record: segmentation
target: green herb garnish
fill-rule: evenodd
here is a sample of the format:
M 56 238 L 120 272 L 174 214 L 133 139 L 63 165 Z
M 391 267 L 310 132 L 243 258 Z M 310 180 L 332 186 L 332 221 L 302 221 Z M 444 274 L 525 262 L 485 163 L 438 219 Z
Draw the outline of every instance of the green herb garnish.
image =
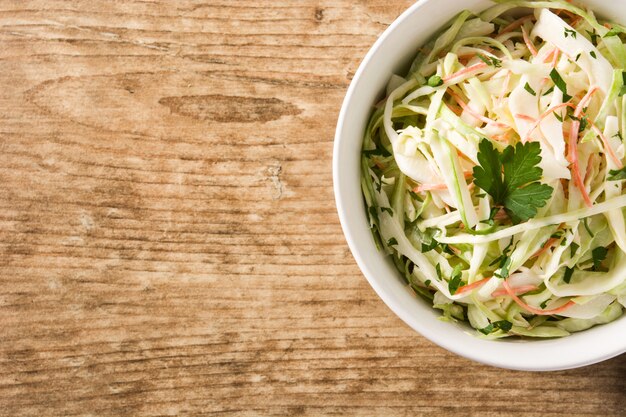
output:
M 626 178 L 626 166 L 622 168 L 617 170 L 611 170 L 609 171 L 609 175 L 607 176 L 607 180 L 612 181 L 625 180 Z
M 564 275 L 563 280 L 565 283 L 569 284 L 573 273 L 574 272 L 574 268 L 572 268 L 566 267 Z
M 523 88 L 533 96 L 536 96 L 536 93 L 529 84 L 528 81 Z
M 553 188 L 539 182 L 542 176 L 543 171 L 538 165 L 541 160 L 540 152 L 541 148 L 538 142 L 517 143 L 515 148 L 510 145 L 501 153 L 494 148 L 490 141 L 482 140 L 479 145 L 478 161 L 481 164 L 473 168 L 474 183 L 489 194 L 493 199 L 495 204 L 503 206 L 505 210 L 514 223 L 525 221 L 536 216 L 538 208 L 545 206 L 547 200 L 551 197 Z
M 592 250 L 593 270 L 596 271 L 600 268 L 602 262 L 606 259 L 608 252 L 608 250 L 604 247 L 600 246 L 598 247 L 597 247 Z
M 563 92 L 563 102 L 567 102 L 568 101 L 572 98 L 571 96 L 567 94 L 567 87 L 565 82 L 559 73 L 556 69 L 552 69 L 550 73 L 550 77 L 556 86 L 560 90 Z
M 572 38 L 576 39 L 577 35 L 577 32 L 574 30 L 566 28 L 564 28 L 564 37 L 567 38 L 568 36 L 572 36 Z
M 483 61 L 485 63 L 490 66 L 492 66 L 496 68 L 500 68 L 502 66 L 502 62 L 499 58 L 488 56 L 490 57 L 485 56 L 481 54 L 478 54 L 477 57 Z

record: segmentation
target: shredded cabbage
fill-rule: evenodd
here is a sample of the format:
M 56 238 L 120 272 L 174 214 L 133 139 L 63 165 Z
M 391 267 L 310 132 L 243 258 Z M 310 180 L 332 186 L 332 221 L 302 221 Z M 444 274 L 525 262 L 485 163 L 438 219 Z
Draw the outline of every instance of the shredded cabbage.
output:
M 389 254 L 412 290 L 442 312 L 444 320 L 466 320 L 481 338 L 523 337 L 538 338 L 560 337 L 620 318 L 626 305 L 626 194 L 622 183 L 626 178 L 624 136 L 626 132 L 626 67 L 626 34 L 621 25 L 599 20 L 591 11 L 566 1 L 494 0 L 497 4 L 479 14 L 464 10 L 417 54 L 406 77 L 394 75 L 390 78 L 385 99 L 374 111 L 366 131 L 363 146 L 361 185 L 375 242 L 379 248 Z M 500 181 L 499 189 L 486 185 L 484 171 Z

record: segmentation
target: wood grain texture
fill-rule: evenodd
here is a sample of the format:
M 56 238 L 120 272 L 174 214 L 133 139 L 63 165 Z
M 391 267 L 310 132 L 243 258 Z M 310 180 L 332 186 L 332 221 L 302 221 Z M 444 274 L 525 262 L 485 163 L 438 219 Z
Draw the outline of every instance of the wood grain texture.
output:
M 578 370 L 542 374 L 504 371 L 473 363 L 444 351 L 416 334 L 390 312 L 363 279 L 345 244 L 335 211 L 331 175 L 332 139 L 340 102 L 361 58 L 383 29 L 412 2 L 405 0 L 209 0 L 44 1 L 0 0 L 0 416 L 316 415 L 625 416 L 626 403 L 626 356 Z

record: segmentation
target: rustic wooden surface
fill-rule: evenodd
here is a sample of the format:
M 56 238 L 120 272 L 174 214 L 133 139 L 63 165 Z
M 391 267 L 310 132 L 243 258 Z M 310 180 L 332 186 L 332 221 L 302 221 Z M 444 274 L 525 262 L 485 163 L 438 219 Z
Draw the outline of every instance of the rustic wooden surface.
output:
M 467 361 L 441 349 L 414 333 L 388 310 L 363 279 L 345 244 L 335 211 L 332 189 L 331 152 L 336 118 L 345 90 L 361 58 L 382 30 L 411 2 L 406 0 L 84 1 L 0 1 L 0 416 L 141 415 L 479 415 L 483 416 L 626 415 L 626 356 L 578 370 L 541 374 L 503 371 Z

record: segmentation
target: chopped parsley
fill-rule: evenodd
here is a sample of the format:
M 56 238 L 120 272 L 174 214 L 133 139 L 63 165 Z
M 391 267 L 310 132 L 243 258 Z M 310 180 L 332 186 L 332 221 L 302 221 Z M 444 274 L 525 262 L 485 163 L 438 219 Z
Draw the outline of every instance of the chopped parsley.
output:
M 587 116 L 583 116 L 579 118 L 574 117 L 576 116 L 570 115 L 571 118 L 579 122 L 579 132 L 580 132 L 584 131 L 587 126 L 588 122 Z
M 536 96 L 536 93 L 529 84 L 528 81 L 523 88 L 533 96 Z
M 442 280 L 442 274 L 440 264 L 438 263 L 435 268 L 436 270 L 438 280 Z
M 608 252 L 608 250 L 604 247 L 601 246 L 597 247 L 592 250 L 593 270 L 595 271 L 599 270 L 600 267 L 602 262 L 606 259 Z
M 562 116 L 560 116 L 556 111 L 554 112 L 553 113 L 553 114 L 558 121 L 562 123 L 563 123 L 564 119 Z
M 431 283 L 431 280 L 427 279 L 429 280 L 427 280 L 424 282 L 425 286 L 429 287 Z
M 500 68 L 502 66 L 502 62 L 499 58 L 489 56 L 489 57 L 486 56 L 478 53 L 477 57 L 483 61 L 485 63 L 490 66 L 492 66 L 496 68 Z
M 508 215 L 514 223 L 519 223 L 536 216 L 538 208 L 545 206 L 547 200 L 552 196 L 553 187 L 540 183 L 543 171 L 538 165 L 541 160 L 540 151 L 540 146 L 538 142 L 517 143 L 514 148 L 511 144 L 501 153 L 495 149 L 490 141 L 482 140 L 479 145 L 479 152 L 477 157 L 480 165 L 474 166 L 473 171 L 474 183 L 489 194 L 493 199 L 495 204 L 503 206 Z
M 394 213 L 392 208 L 388 207 L 380 207 L 381 211 L 382 212 L 386 212 L 391 216 L 393 216 Z
M 609 172 L 609 176 L 606 178 L 610 181 L 615 181 L 622 180 L 626 179 L 626 167 L 624 167 L 618 170 L 610 170 Z
M 503 279 L 508 277 L 511 260 L 509 253 L 514 250 L 517 244 L 513 248 L 513 237 L 511 237 L 509 244 L 502 250 L 502 254 L 498 257 L 493 260 L 488 266 L 492 266 L 498 264 L 500 271 L 494 274 L 496 276 Z
M 460 264 L 456 265 L 452 272 L 450 279 L 448 283 L 448 288 L 450 292 L 453 296 L 461 285 L 462 281 L 461 282 L 462 276 L 462 266 L 463 265 Z
M 500 320 L 502 321 L 498 321 L 490 323 L 489 325 L 482 329 L 478 329 L 480 332 L 486 335 L 490 334 L 494 331 L 499 329 L 505 332 L 507 332 L 511 330 L 513 325 L 512 324 L 512 323 L 506 320 Z
M 553 86 L 549 88 L 546 92 L 541 95 L 544 96 L 545 96 L 553 92 L 554 90 L 554 86 Z
M 552 69 L 550 73 L 550 77 L 556 86 L 560 90 L 563 92 L 563 102 L 567 102 L 568 101 L 572 98 L 571 96 L 567 94 L 567 86 L 565 82 L 559 73 L 556 69 Z
M 597 59 L 597 55 L 596 55 L 595 51 L 590 51 L 590 56 L 595 59 Z
M 374 221 L 375 223 L 379 223 L 379 218 L 378 213 L 376 208 L 377 207 L 371 206 L 369 208 L 369 213 L 371 217 Z
M 391 153 L 387 151 L 384 147 L 380 147 L 382 148 L 378 148 L 370 150 L 363 150 L 363 155 L 367 157 L 376 156 L 387 157 L 391 156 Z
M 543 309 L 545 309 L 549 301 L 549 298 L 548 300 L 544 300 L 541 304 L 540 302 L 540 307 Z
M 397 240 L 395 239 L 397 238 L 392 237 L 392 238 L 388 240 L 387 245 L 391 247 L 392 246 L 394 246 L 398 244 Z
M 588 234 L 593 238 L 594 236 L 594 234 L 589 227 L 588 222 L 588 218 L 584 218 L 583 220 L 583 224 Z
M 575 58 L 575 62 L 578 62 L 579 58 L 581 57 L 582 53 L 578 53 L 576 57 Z
M 443 81 L 441 77 L 437 75 L 433 75 L 428 79 L 427 84 L 431 87 L 437 87 L 443 84 Z
M 575 39 L 576 39 L 577 35 L 577 32 L 574 30 L 566 28 L 564 28 L 564 37 L 566 38 L 570 36 Z
M 595 31 L 590 31 L 586 30 L 586 31 L 589 36 L 591 41 L 594 45 L 594 46 L 598 44 L 597 43 L 598 34 L 595 33 Z
M 573 258 L 580 246 L 577 243 L 573 242 L 570 245 L 570 257 Z
M 574 271 L 574 268 L 572 268 L 566 267 L 565 272 L 563 277 L 563 281 L 568 284 L 570 283 L 571 278 Z

